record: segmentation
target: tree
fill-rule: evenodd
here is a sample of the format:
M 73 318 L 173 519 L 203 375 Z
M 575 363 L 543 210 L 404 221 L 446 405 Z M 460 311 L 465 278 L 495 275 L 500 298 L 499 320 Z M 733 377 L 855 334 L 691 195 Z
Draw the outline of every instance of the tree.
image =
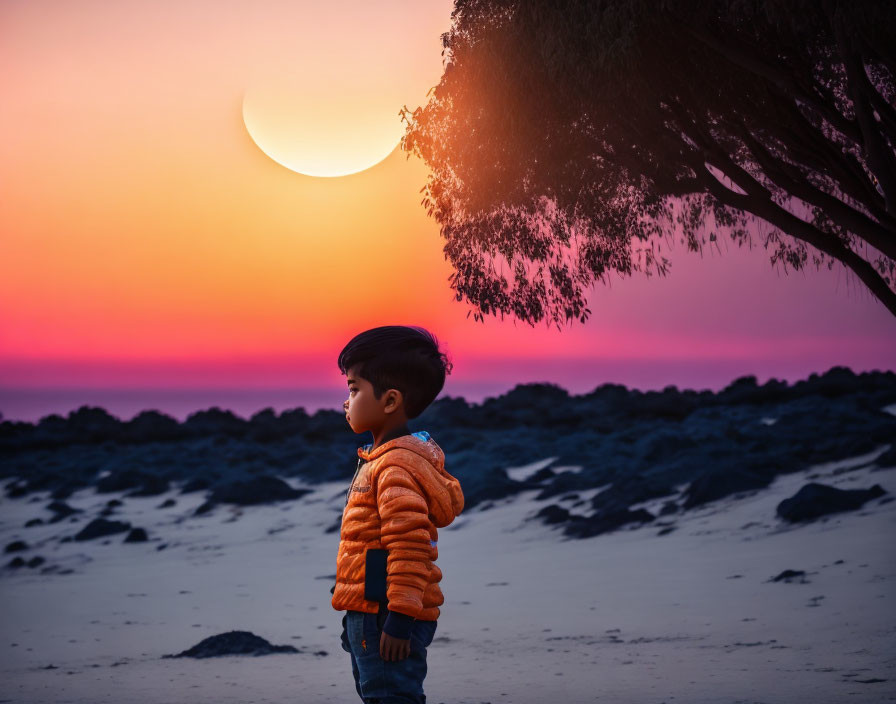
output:
M 476 320 L 490 313 L 511 314 L 527 323 L 585 321 L 589 314 L 583 290 L 612 271 L 666 274 L 670 263 L 657 247 L 677 233 L 693 252 L 726 233 L 740 245 L 752 241 L 756 223 L 765 222 L 764 247 L 772 249 L 771 261 L 800 270 L 811 256 L 817 268 L 840 261 L 896 316 L 896 55 L 896 3 L 885 1 L 792 0 L 456 0 L 451 29 L 442 36 L 445 71 L 425 106 L 399 112 L 407 124 L 401 147 L 423 159 L 430 169 L 422 203 L 440 225 L 456 298 L 473 303 Z

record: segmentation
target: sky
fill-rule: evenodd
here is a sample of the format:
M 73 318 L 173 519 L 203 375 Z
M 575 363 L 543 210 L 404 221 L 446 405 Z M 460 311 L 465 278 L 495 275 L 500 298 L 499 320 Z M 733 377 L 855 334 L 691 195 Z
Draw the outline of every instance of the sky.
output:
M 561 329 L 490 317 L 474 322 L 469 304 L 455 300 L 438 224 L 420 204 L 427 166 L 400 150 L 400 108 L 422 106 L 443 72 L 440 35 L 450 27 L 451 2 L 220 2 L 5 1 L 0 4 L 0 331 L 0 410 L 29 389 L 338 389 L 346 387 L 334 360 L 355 333 L 383 324 L 423 325 L 441 340 L 455 365 L 443 393 L 475 398 L 525 382 L 552 382 L 580 394 L 608 381 L 636 388 L 721 388 L 744 374 L 795 381 L 840 364 L 859 371 L 896 369 L 896 320 L 843 267 L 795 272 L 773 266 L 758 234 L 751 250 L 727 241 L 699 255 L 677 243 L 664 253 L 673 261 L 668 277 L 612 277 L 589 291 L 590 320 Z

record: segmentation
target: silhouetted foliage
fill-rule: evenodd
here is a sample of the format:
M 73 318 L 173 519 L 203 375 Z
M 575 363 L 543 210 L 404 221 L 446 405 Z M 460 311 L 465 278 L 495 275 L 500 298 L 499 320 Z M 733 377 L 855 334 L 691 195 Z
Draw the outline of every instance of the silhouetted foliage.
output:
M 669 262 L 656 248 L 677 233 L 692 252 L 726 233 L 741 246 L 758 230 L 775 261 L 801 270 L 810 256 L 817 267 L 842 262 L 896 316 L 896 87 L 896 3 L 870 0 L 710 0 L 559 0 L 551 3 L 515 0 L 456 0 L 451 30 L 442 36 L 447 65 L 426 106 L 400 112 L 407 125 L 401 148 L 422 158 L 431 170 L 421 202 L 440 224 L 457 300 L 472 302 L 478 321 L 486 314 L 510 314 L 529 323 L 585 321 L 589 314 L 583 291 L 613 271 L 667 274 Z

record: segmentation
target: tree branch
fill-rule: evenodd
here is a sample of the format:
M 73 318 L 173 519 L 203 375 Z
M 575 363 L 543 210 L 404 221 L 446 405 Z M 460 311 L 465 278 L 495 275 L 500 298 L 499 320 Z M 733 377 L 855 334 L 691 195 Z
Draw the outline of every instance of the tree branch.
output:
M 861 90 L 862 80 L 860 73 L 864 74 L 865 68 L 860 58 L 849 48 L 841 22 L 835 22 L 835 33 L 848 78 L 848 86 L 852 99 L 855 113 L 862 135 L 862 144 L 865 157 L 883 192 L 887 212 L 896 218 L 896 167 L 894 163 L 892 153 L 882 138 Z
M 888 230 L 864 214 L 856 210 L 837 198 L 815 187 L 806 181 L 800 172 L 786 162 L 777 159 L 754 137 L 742 122 L 740 132 L 750 151 L 767 176 L 782 189 L 805 202 L 820 208 L 847 230 L 852 232 L 892 259 L 896 259 L 896 239 L 893 232 Z
M 816 111 L 829 123 L 846 137 L 857 143 L 860 141 L 860 134 L 854 123 L 835 110 L 831 110 L 789 76 L 775 66 L 750 53 L 742 44 L 728 34 L 724 42 L 700 30 L 684 19 L 679 18 L 682 28 L 696 39 L 712 49 L 733 63 L 781 87 L 787 94 L 809 106 Z
M 896 294 L 870 263 L 848 248 L 837 238 L 821 231 L 768 199 L 759 197 L 753 194 L 738 194 L 725 187 L 705 167 L 700 175 L 708 191 L 724 205 L 751 213 L 765 220 L 783 232 L 799 240 L 804 241 L 842 263 L 852 270 L 891 313 L 896 317 Z
M 788 110 L 789 116 L 798 123 L 799 129 L 793 129 L 785 125 L 777 126 L 787 137 L 783 142 L 787 145 L 788 151 L 798 154 L 805 160 L 817 155 L 821 162 L 815 161 L 817 172 L 830 174 L 837 179 L 843 191 L 868 207 L 875 215 L 879 221 L 893 220 L 886 210 L 883 196 L 873 185 L 863 164 L 850 152 L 835 144 L 796 107 L 792 106 Z M 813 135 L 813 139 L 808 139 L 806 135 Z
M 872 56 L 889 71 L 892 77 L 896 77 L 896 62 L 894 62 L 892 48 L 890 47 L 881 48 L 867 36 L 860 36 L 859 39 L 863 45 L 868 54 Z

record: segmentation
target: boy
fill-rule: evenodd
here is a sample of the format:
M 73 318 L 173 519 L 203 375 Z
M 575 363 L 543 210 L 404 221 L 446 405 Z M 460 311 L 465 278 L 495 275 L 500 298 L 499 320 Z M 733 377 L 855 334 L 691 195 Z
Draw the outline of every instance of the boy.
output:
M 426 431 L 410 432 L 406 422 L 420 415 L 441 390 L 452 367 L 432 334 L 420 327 L 384 326 L 361 332 L 344 347 L 337 360 L 341 372 L 346 375 L 349 395 L 344 405 L 347 421 L 355 433 L 372 432 L 374 442 L 358 448 L 359 464 L 346 498 L 338 547 L 336 581 L 331 602 L 334 609 L 347 611 L 343 619 L 342 648 L 350 653 L 356 691 L 366 704 L 425 703 L 426 648 L 433 640 L 443 598 L 439 585 L 442 573 L 436 565 L 438 528 L 449 525 L 464 507 L 464 497 L 458 480 L 444 470 L 444 453 Z

